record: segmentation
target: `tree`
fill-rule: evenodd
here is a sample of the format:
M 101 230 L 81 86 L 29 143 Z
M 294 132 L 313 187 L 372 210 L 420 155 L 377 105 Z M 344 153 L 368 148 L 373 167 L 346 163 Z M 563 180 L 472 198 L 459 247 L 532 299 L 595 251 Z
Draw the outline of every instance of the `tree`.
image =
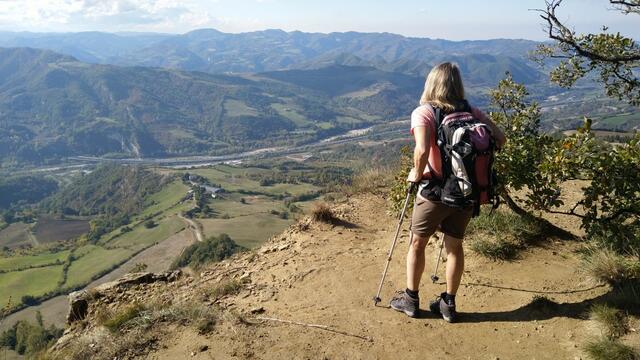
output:
M 602 241 L 619 251 L 635 252 L 640 245 L 640 193 L 637 188 L 640 178 L 640 134 L 636 133 L 633 138 L 617 147 L 597 140 L 590 131 L 591 121 L 585 117 L 585 125 L 574 135 L 566 138 L 555 144 L 554 149 L 547 154 L 539 169 L 550 177 L 554 186 L 569 179 L 579 177 L 589 180 L 589 185 L 582 189 L 584 197 L 564 213 L 580 217 L 589 237 Z M 542 58 L 560 58 L 560 62 L 551 72 L 551 79 L 563 87 L 572 87 L 575 82 L 591 73 L 596 73 L 608 96 L 626 101 L 635 106 L 640 106 L 640 47 L 636 41 L 619 33 L 610 33 L 605 25 L 599 34 L 578 34 L 560 21 L 556 13 L 562 4 L 562 0 L 546 1 L 546 9 L 541 10 L 541 17 L 546 21 L 549 38 L 554 41 L 554 45 L 541 45 L 537 53 Z M 609 0 L 616 10 L 630 16 L 640 15 L 640 0 Z M 553 206 L 560 205 L 556 194 Z M 546 206 L 549 211 L 558 212 Z M 581 207 L 583 214 L 577 212 Z
M 625 143 L 614 145 L 597 139 L 591 130 L 591 119 L 585 118 L 584 124 L 575 134 L 555 139 L 539 131 L 539 114 L 536 103 L 526 104 L 526 88 L 507 77 L 492 92 L 493 104 L 501 111 L 490 113 L 491 118 L 503 128 L 509 141 L 497 156 L 495 166 L 500 178 L 501 194 L 511 209 L 520 214 L 530 214 L 533 210 L 574 216 L 580 219 L 589 239 L 599 241 L 620 252 L 631 253 L 640 247 L 640 192 L 637 187 L 640 182 L 640 132 Z M 582 190 L 582 197 L 573 204 L 565 204 L 561 198 L 562 184 L 569 180 L 587 180 Z M 520 202 L 512 199 L 513 190 L 524 190 L 525 197 Z M 559 210 L 562 205 L 569 210 Z
M 516 83 L 508 72 L 507 77 L 499 82 L 498 86 L 491 91 L 491 105 L 499 110 L 489 114 L 492 120 L 503 130 L 508 141 L 496 155 L 495 168 L 499 176 L 499 192 L 511 209 L 519 213 L 523 212 L 511 197 L 510 190 L 516 190 L 527 189 L 526 204 L 533 208 L 539 208 L 544 207 L 550 196 L 556 192 L 557 187 L 539 171 L 535 171 L 544 157 L 545 152 L 552 143 L 552 138 L 540 131 L 540 108 L 536 102 L 527 103 L 526 98 L 529 94 L 524 85 Z
M 208 263 L 221 261 L 244 249 L 243 247 L 238 245 L 226 234 L 221 234 L 218 236 L 211 237 L 202 242 L 198 242 L 186 248 L 178 258 L 174 262 L 172 266 L 174 268 L 189 266 L 196 269 Z
M 603 32 L 596 34 L 578 34 L 560 20 L 556 13 L 562 4 L 562 0 L 546 1 L 546 9 L 540 9 L 541 16 L 546 22 L 548 37 L 556 43 L 549 45 L 541 45 L 537 52 L 541 59 L 548 58 L 560 59 L 559 63 L 551 72 L 551 79 L 562 87 L 571 87 L 578 80 L 590 73 L 597 73 L 599 80 L 603 85 L 608 96 L 627 101 L 631 104 L 636 106 L 640 105 L 640 79 L 638 79 L 638 70 L 640 66 L 640 47 L 636 41 L 619 33 L 609 33 L 607 26 L 603 27 Z M 608 0 L 619 11 L 630 16 L 640 15 L 640 0 Z
M 144 227 L 148 229 L 150 229 L 156 227 L 157 225 L 154 220 L 151 219 L 144 222 Z

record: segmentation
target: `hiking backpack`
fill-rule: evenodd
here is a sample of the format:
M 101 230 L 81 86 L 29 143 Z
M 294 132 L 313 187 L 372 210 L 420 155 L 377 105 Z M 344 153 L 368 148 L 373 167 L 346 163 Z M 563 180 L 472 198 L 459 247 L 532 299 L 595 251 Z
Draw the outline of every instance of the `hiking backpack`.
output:
M 500 204 L 496 191 L 496 176 L 493 169 L 494 153 L 497 148 L 489 126 L 475 118 L 468 103 L 464 101 L 464 105 L 460 110 L 447 114 L 439 108 L 434 108 L 437 145 L 440 151 L 442 167 L 442 178 L 429 180 L 428 185 L 422 190 L 427 192 L 424 197 L 440 201 L 445 204 L 454 207 L 464 207 L 473 206 L 473 217 L 479 215 L 480 205 L 492 203 L 494 210 Z

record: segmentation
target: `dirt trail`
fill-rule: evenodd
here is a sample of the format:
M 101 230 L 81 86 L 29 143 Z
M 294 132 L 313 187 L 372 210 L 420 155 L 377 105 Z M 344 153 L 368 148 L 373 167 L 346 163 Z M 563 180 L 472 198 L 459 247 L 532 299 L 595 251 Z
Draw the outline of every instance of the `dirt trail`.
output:
M 190 229 L 194 236 L 196 241 L 200 242 L 204 241 L 204 237 L 201 230 L 199 225 L 194 221 L 183 216 L 179 214 L 178 213 L 178 217 L 179 217 L 186 223 L 188 228 Z
M 276 359 L 585 359 L 581 346 L 595 334 L 592 322 L 583 319 L 590 301 L 606 293 L 609 288 L 590 284 L 577 270 L 577 243 L 552 241 L 523 253 L 521 259 L 511 262 L 491 262 L 468 251 L 466 269 L 458 299 L 461 323 L 449 324 L 425 311 L 420 319 L 411 319 L 388 308 L 388 303 L 396 290 L 404 288 L 404 260 L 409 235 L 405 225 L 382 294 L 383 303 L 374 308 L 372 298 L 375 294 L 396 220 L 387 214 L 384 200 L 371 196 L 353 198 L 338 206 L 338 213 L 344 221 L 341 225 L 312 224 L 308 230 L 291 230 L 269 242 L 256 252 L 214 265 L 199 278 L 162 291 L 196 299 L 223 281 L 235 278 L 249 282 L 239 294 L 225 298 L 217 304 L 240 314 L 253 325 L 223 321 L 211 335 L 202 335 L 181 326 L 163 337 L 161 349 L 147 355 L 151 359 L 234 359 L 241 358 Z M 443 283 L 432 285 L 426 273 L 421 286 L 421 308 L 426 310 L 428 301 L 444 289 Z M 545 296 L 559 304 L 550 308 L 541 308 L 530 303 L 535 296 Z M 433 240 L 428 249 L 426 271 L 433 269 L 437 244 Z M 319 325 L 323 328 L 271 321 L 259 321 L 259 316 L 294 322 Z M 209 349 L 200 352 L 204 344 Z

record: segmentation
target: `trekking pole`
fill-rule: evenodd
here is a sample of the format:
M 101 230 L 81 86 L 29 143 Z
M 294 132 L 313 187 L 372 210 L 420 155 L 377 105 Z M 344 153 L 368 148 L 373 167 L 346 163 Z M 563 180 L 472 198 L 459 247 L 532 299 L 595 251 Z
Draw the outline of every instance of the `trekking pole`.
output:
M 444 233 L 441 232 L 440 238 L 441 242 L 441 244 L 436 264 L 433 275 L 431 277 L 432 283 L 436 283 L 439 279 L 438 275 L 437 277 L 437 272 L 441 258 L 442 252 L 444 245 Z
M 397 242 L 398 237 L 405 214 L 409 203 L 410 197 L 416 187 L 416 183 L 411 183 L 407 190 L 407 193 L 403 208 L 401 213 L 395 234 L 390 250 L 388 254 L 387 261 L 383 271 L 382 277 L 380 282 L 377 294 L 373 299 L 375 307 L 381 300 L 380 295 L 383 285 L 392 257 L 393 252 Z

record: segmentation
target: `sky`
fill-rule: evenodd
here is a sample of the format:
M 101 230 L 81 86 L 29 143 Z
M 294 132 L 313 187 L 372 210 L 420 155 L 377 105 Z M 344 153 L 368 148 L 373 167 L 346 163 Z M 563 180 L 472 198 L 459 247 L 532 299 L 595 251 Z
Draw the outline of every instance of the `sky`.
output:
M 543 21 L 535 10 L 545 6 L 544 0 L 326 0 L 319 1 L 299 0 L 9 0 L 0 0 L 0 30 L 9 31 L 54 32 L 76 32 L 80 31 L 184 33 L 195 29 L 211 28 L 234 33 L 269 29 L 298 30 L 308 32 L 336 32 L 349 31 L 398 33 L 406 36 L 438 38 L 453 40 L 469 40 L 499 38 L 517 38 L 544 40 Z M 640 18 L 636 15 L 624 15 L 614 10 L 607 0 L 565 0 L 558 12 L 559 18 L 580 32 L 596 32 L 604 25 L 608 25 L 611 31 L 618 31 L 640 40 Z

